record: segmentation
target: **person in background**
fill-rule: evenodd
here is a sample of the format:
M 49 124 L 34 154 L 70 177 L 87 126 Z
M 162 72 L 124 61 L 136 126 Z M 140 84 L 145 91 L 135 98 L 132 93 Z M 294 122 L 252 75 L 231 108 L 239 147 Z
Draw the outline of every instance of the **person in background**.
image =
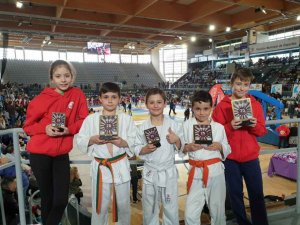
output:
M 283 148 L 289 147 L 288 146 L 288 139 L 290 132 L 290 131 L 289 127 L 284 124 L 281 125 L 276 128 L 277 133 L 278 131 L 279 137 L 278 148 L 284 147 Z
M 73 194 L 77 199 L 79 206 L 80 204 L 82 196 L 83 198 L 83 193 L 80 187 L 81 185 L 82 187 L 82 182 L 79 175 L 78 168 L 74 166 L 70 168 L 70 181 L 69 194 Z

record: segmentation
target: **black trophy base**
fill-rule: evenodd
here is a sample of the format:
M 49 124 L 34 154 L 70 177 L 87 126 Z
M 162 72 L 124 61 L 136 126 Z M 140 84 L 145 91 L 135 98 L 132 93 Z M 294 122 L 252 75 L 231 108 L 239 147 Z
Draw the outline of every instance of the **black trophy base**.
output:
M 211 145 L 212 143 L 212 141 L 210 140 L 195 140 L 195 144 L 207 145 Z
M 161 147 L 161 143 L 158 141 L 151 143 L 157 148 Z
M 118 137 L 117 136 L 109 135 L 100 135 L 100 140 L 109 141 L 116 140 Z
M 244 120 L 246 121 L 241 121 L 243 122 L 239 125 L 242 126 L 249 126 L 253 124 L 250 120 Z
M 65 131 L 64 130 L 64 128 L 62 127 L 58 127 L 58 131 L 61 132 Z

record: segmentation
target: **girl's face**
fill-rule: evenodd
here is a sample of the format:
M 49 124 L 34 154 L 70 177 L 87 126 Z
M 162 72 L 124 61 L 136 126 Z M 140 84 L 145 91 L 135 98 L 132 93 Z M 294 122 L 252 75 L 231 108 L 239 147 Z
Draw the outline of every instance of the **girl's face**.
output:
M 166 107 L 166 103 L 163 98 L 160 94 L 156 94 L 154 95 L 150 95 L 147 100 L 146 106 L 148 109 L 150 113 L 150 115 L 154 116 L 158 116 L 163 114 L 164 108 Z
M 65 92 L 68 88 L 72 86 L 73 80 L 73 76 L 69 70 L 64 66 L 62 66 L 64 65 L 56 67 L 53 71 L 53 73 L 51 81 L 55 86 L 55 91 L 59 92 Z
M 241 81 L 240 78 L 236 78 L 232 84 L 231 83 L 232 89 L 232 95 L 233 95 L 235 99 L 240 99 L 245 98 L 250 88 L 250 81 Z

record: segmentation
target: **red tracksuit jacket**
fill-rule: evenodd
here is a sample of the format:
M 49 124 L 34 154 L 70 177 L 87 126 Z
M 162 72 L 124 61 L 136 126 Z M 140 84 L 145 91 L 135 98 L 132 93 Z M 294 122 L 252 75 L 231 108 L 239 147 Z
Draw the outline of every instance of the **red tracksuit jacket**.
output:
M 85 95 L 79 88 L 71 87 L 62 95 L 58 93 L 52 88 L 46 88 L 36 97 L 30 102 L 27 111 L 26 119 L 23 128 L 27 134 L 31 137 L 26 147 L 29 152 L 39 154 L 45 154 L 51 156 L 56 156 L 68 153 L 73 148 L 73 137 L 79 130 L 83 121 L 88 114 L 88 109 Z M 55 137 L 51 137 L 46 134 L 45 129 L 47 125 L 52 123 L 52 112 L 62 112 L 66 114 L 66 127 L 68 127 L 70 134 L 65 136 Z

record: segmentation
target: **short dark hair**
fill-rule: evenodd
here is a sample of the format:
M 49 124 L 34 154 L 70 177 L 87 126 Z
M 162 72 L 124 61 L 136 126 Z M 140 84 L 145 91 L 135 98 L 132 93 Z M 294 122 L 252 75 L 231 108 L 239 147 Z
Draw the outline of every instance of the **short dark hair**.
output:
M 250 81 L 250 83 L 253 81 L 254 77 L 250 69 L 246 68 L 240 68 L 235 70 L 231 77 L 231 80 L 230 81 L 232 85 L 237 78 L 238 78 L 242 81 Z
M 150 96 L 153 95 L 159 94 L 163 99 L 165 103 L 166 101 L 166 95 L 164 91 L 158 88 L 152 88 L 148 90 L 145 97 L 145 104 L 147 104 L 147 102 Z
M 195 102 L 204 102 L 209 103 L 212 108 L 212 98 L 210 94 L 206 91 L 199 90 L 201 91 L 196 91 L 193 96 L 192 99 L 192 107 L 193 107 Z
M 1 188 L 7 190 L 9 189 L 9 185 L 13 182 L 14 182 L 15 177 L 4 177 L 1 181 Z
M 101 95 L 106 93 L 109 92 L 117 93 L 120 98 L 121 94 L 121 93 L 119 85 L 115 84 L 117 83 L 109 82 L 105 82 L 107 83 L 103 83 L 101 87 L 99 92 L 99 96 L 101 96 Z

